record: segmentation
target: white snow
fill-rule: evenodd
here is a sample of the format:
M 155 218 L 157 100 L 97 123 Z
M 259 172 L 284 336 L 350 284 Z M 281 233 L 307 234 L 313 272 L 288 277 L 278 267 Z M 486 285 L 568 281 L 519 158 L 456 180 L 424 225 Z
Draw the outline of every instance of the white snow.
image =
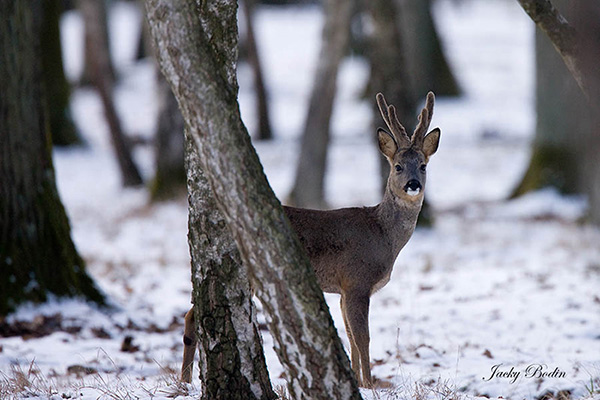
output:
M 434 228 L 417 230 L 397 260 L 390 282 L 372 297 L 370 321 L 372 373 L 388 388 L 361 391 L 366 399 L 472 397 L 535 398 L 547 391 L 570 390 L 573 398 L 600 397 L 588 391 L 600 388 L 600 230 L 579 221 L 585 214 L 585 198 L 561 196 L 549 188 L 509 201 L 505 200 L 526 167 L 535 123 L 534 106 L 533 26 L 515 1 L 437 0 L 434 11 L 449 57 L 465 95 L 458 99 L 438 97 L 432 126 L 442 127 L 441 147 L 429 163 L 426 196 L 437 212 Z M 58 318 L 62 329 L 42 337 L 17 336 L 0 338 L 0 398 L 17 375 L 29 376 L 28 398 L 150 398 L 161 399 L 181 393 L 184 399 L 198 397 L 198 378 L 192 386 L 175 384 L 182 355 L 183 317 L 190 304 L 191 281 L 187 243 L 187 199 L 150 205 L 146 189 L 122 189 L 98 95 L 88 89 L 74 89 L 71 108 L 88 146 L 53 151 L 59 191 L 71 220 L 73 237 L 90 273 L 115 305 L 110 314 L 77 300 L 54 299 L 43 305 L 23 305 L 8 321 L 35 324 L 44 319 Z M 298 137 L 301 132 L 318 51 L 322 17 L 317 6 L 300 7 L 259 7 L 256 28 L 270 95 L 275 141 L 255 143 L 272 187 L 282 200 L 291 188 L 298 151 Z M 333 137 L 326 180 L 327 201 L 335 207 L 375 204 L 380 200 L 377 153 L 370 132 L 371 104 L 360 97 L 368 76 L 368 66 L 358 57 L 347 57 L 342 66 L 333 120 Z M 112 48 L 120 79 L 115 95 L 125 131 L 151 139 L 156 121 L 155 68 L 151 61 L 133 62 L 140 12 L 133 3 L 114 2 L 110 12 Z M 75 81 L 82 68 L 82 22 L 77 12 L 68 12 L 62 19 L 65 65 L 69 78 Z M 255 128 L 251 75 L 247 64 L 239 65 L 241 111 L 251 133 Z M 266 357 L 274 384 L 284 384 L 270 334 L 263 332 Z M 149 146 L 137 148 L 135 157 L 146 179 L 153 175 L 153 152 Z M 343 343 L 349 347 L 336 295 L 325 295 Z M 565 377 L 525 377 L 526 367 L 540 364 L 566 373 Z M 518 379 L 490 376 L 495 365 L 499 371 L 521 371 Z M 138 351 L 120 352 L 124 337 L 131 336 Z M 78 376 L 76 365 L 93 368 L 97 373 Z M 258 321 L 266 321 L 259 308 Z

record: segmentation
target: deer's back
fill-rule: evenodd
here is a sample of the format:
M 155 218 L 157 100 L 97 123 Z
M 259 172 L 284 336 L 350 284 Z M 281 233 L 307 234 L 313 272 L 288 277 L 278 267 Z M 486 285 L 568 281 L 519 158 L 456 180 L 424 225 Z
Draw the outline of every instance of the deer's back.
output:
M 371 290 L 389 277 L 396 255 L 393 251 L 393 247 L 377 219 L 374 207 L 352 208 L 325 211 L 304 209 L 291 207 L 284 207 L 285 212 L 305 249 L 315 270 L 322 289 L 327 292 L 340 293 L 342 289 L 346 291 L 354 288 Z

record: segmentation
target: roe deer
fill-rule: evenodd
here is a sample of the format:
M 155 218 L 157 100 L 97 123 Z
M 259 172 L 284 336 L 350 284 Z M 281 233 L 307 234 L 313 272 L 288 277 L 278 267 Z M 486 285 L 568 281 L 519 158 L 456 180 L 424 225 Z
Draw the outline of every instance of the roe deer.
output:
M 396 257 L 412 235 L 422 206 L 427 164 L 431 155 L 437 151 L 441 133 L 439 127 L 426 134 L 433 114 L 434 94 L 429 92 L 424 107 L 419 116 L 419 122 L 412 136 L 408 136 L 405 129 L 398 120 L 394 105 L 388 106 L 383 95 L 379 93 L 376 97 L 381 114 L 389 130 L 377 129 L 379 148 L 390 164 L 390 171 L 382 202 L 374 207 L 350 208 L 324 211 L 287 207 L 283 207 L 292 226 L 306 250 L 323 292 L 341 294 L 341 309 L 351 348 L 351 364 L 360 386 L 372 387 L 372 380 L 370 366 L 368 317 L 370 296 L 389 281 Z M 184 356 L 182 371 L 182 381 L 191 382 L 192 364 L 196 346 L 196 336 L 192 309 L 185 315 Z

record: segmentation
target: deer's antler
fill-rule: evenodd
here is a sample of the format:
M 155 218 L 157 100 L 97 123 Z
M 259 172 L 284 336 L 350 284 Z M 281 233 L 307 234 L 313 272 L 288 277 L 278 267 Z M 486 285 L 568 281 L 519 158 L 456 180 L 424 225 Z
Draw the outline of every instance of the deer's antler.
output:
M 422 147 L 425 135 L 426 134 L 431 122 L 433 114 L 433 109 L 435 97 L 431 91 L 427 94 L 425 107 L 424 107 L 419 116 L 419 122 L 413 134 L 412 138 L 412 142 L 415 146 Z
M 395 107 L 392 105 L 388 105 L 382 93 L 378 93 L 376 96 L 377 103 L 381 114 L 387 126 L 390 130 L 395 141 L 398 147 L 403 148 L 410 147 L 411 141 L 407 134 L 406 130 L 398 120 Z

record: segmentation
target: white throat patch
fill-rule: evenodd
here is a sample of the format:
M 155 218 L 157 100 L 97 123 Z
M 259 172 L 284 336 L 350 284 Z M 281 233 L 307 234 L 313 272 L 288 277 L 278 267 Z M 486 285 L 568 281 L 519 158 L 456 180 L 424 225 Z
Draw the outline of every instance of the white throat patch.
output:
M 414 189 L 409 189 L 405 192 L 410 196 L 415 196 L 419 194 L 421 190 L 420 189 L 412 190 Z

